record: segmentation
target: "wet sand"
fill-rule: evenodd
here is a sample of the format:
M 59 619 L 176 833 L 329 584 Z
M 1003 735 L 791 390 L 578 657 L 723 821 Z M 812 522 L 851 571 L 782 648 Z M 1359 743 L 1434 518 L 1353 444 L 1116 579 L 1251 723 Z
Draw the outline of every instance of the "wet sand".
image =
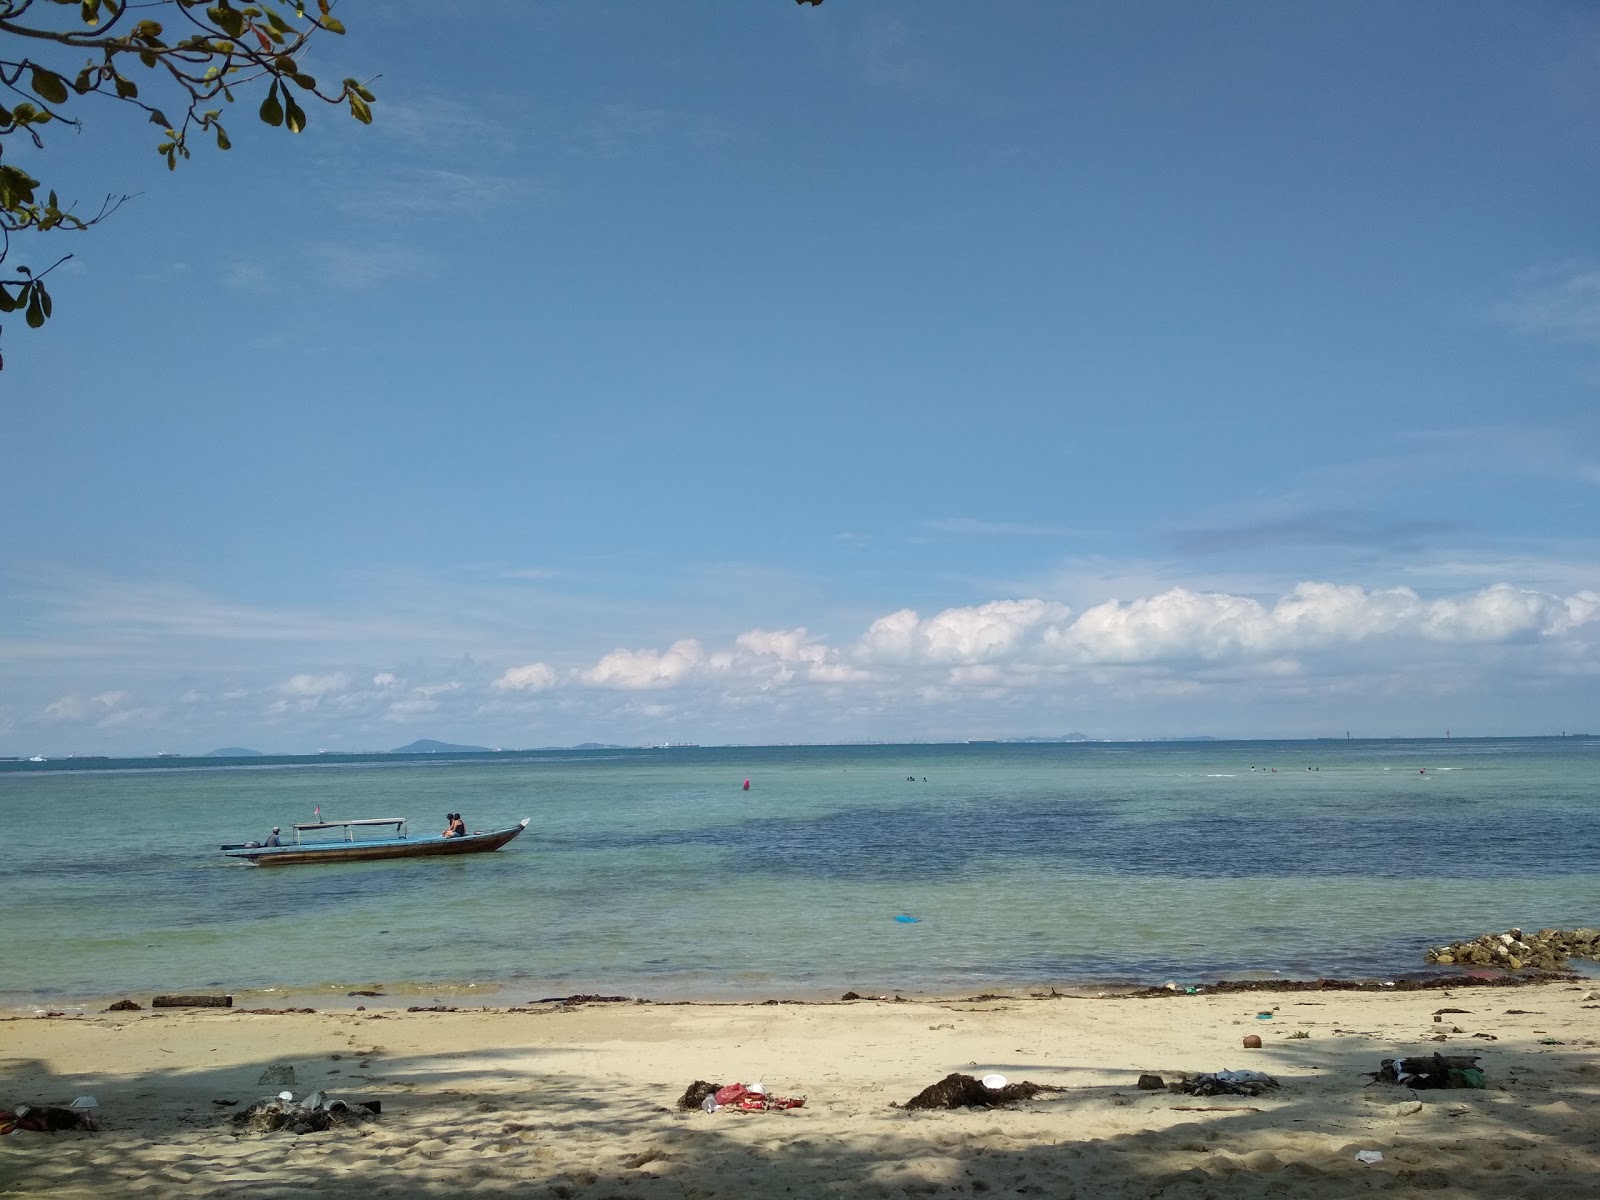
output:
M 1425 992 L 1254 992 L 1137 998 L 857 1001 L 820 1004 L 580 1004 L 412 1013 L 366 998 L 367 1011 L 265 1014 L 202 1008 L 0 1021 L 0 1107 L 97 1097 L 102 1131 L 0 1137 L 0 1197 L 207 1196 L 498 1196 L 574 1198 L 812 1196 L 1343 1197 L 1373 1189 L 1397 1197 L 1592 1197 L 1600 1188 L 1600 993 L 1583 981 Z M 238 1132 L 229 1116 L 284 1088 L 382 1102 L 379 1118 L 319 1133 Z M 893 1107 L 953 1070 L 1064 1087 L 1008 1109 L 916 1112 Z M 1384 1057 L 1438 1053 L 1480 1055 L 1488 1088 L 1416 1092 L 1367 1079 Z M 805 1107 L 783 1113 L 679 1112 L 675 1100 L 693 1080 L 764 1082 L 771 1094 L 806 1097 Z M 1260 1097 L 1194 1097 L 1136 1087 L 1142 1071 L 1170 1078 L 1228 1068 L 1267 1071 L 1282 1087 Z M 272 1066 L 293 1067 L 293 1084 L 261 1083 Z M 1358 1163 L 1358 1150 L 1381 1151 L 1382 1163 Z

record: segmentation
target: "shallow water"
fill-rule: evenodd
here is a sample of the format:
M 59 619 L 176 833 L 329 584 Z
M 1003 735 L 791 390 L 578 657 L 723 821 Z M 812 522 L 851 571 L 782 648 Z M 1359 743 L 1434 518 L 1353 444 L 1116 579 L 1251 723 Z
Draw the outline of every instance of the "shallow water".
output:
M 288 987 L 337 993 L 374 984 L 507 983 L 516 997 L 589 991 L 688 997 L 923 991 L 1113 981 L 1193 981 L 1248 974 L 1390 974 L 1421 969 L 1423 946 L 1492 929 L 1600 924 L 1600 743 L 1586 738 L 1479 741 L 898 746 L 563 752 L 442 759 L 282 760 L 231 766 L 96 763 L 91 770 L 7 764 L 0 774 L 0 840 L 13 917 L 0 973 L 0 1004 L 19 1005 L 137 992 Z M 327 819 L 406 815 L 417 832 L 436 832 L 451 809 L 482 830 L 533 818 L 527 833 L 494 855 L 264 870 L 222 858 L 216 846 L 310 819 L 318 804 Z

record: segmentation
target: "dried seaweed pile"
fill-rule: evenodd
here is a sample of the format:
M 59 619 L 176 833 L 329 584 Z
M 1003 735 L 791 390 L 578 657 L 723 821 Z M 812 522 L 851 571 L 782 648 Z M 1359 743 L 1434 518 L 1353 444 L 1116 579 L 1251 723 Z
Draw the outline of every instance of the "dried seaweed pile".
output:
M 901 1107 L 908 1109 L 931 1109 L 990 1108 L 1031 1099 L 1042 1093 L 1065 1091 L 1060 1087 L 1036 1084 L 1025 1081 L 996 1088 L 986 1087 L 978 1078 L 960 1073 L 953 1073 L 924 1089 Z
M 687 1089 L 677 1102 L 677 1107 L 682 1110 L 695 1110 L 701 1108 L 706 1098 L 713 1095 L 720 1090 L 722 1085 L 701 1080 L 695 1080 Z

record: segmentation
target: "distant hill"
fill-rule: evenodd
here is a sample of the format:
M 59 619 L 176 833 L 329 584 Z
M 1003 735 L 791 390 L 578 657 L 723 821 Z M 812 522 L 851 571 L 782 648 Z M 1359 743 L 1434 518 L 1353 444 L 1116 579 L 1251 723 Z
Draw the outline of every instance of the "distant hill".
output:
M 490 748 L 481 746 L 452 744 L 430 739 L 421 739 L 390 751 L 392 753 L 478 753 L 493 752 Z
M 576 750 L 614 750 L 628 748 L 623 746 L 614 744 L 591 742 L 584 742 L 569 748 Z
M 264 756 L 263 752 L 252 749 L 237 747 L 226 747 L 211 751 L 204 757 L 259 757 Z
M 1099 740 L 1078 732 L 1073 732 L 1057 736 L 1031 736 L 990 739 L 969 739 L 967 744 L 972 745 L 995 744 L 1049 744 L 1087 742 Z

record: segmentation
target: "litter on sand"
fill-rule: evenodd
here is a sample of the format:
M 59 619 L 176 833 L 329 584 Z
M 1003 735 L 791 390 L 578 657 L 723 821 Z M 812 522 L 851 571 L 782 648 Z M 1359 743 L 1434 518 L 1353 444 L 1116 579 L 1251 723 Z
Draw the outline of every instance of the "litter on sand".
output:
M 1280 1087 L 1275 1079 L 1261 1072 L 1248 1070 L 1223 1070 L 1218 1072 L 1201 1074 L 1187 1077 L 1180 1086 L 1184 1093 L 1197 1096 L 1230 1095 L 1261 1096 L 1264 1092 Z
M 1356 1153 L 1355 1157 L 1357 1161 L 1366 1164 L 1371 1164 L 1382 1162 L 1384 1157 L 1382 1152 L 1374 1150 L 1361 1150 Z
M 273 1097 L 265 1098 L 231 1117 L 232 1124 L 245 1129 L 265 1132 L 286 1129 L 296 1134 L 325 1131 L 330 1128 L 369 1120 L 381 1113 L 381 1101 L 369 1101 L 351 1104 L 341 1099 L 330 1099 L 321 1091 L 312 1093 L 296 1104 L 291 1092 L 285 1091 Z
M 1478 1066 L 1478 1056 L 1444 1056 L 1437 1053 L 1427 1057 L 1413 1057 L 1382 1060 L 1378 1072 L 1367 1073 L 1376 1081 L 1402 1085 L 1416 1090 L 1450 1088 L 1484 1089 L 1485 1085 L 1484 1073 Z
M 98 1130 L 97 1103 L 93 1096 L 80 1096 L 69 1106 L 41 1105 L 20 1105 L 14 1110 L 0 1112 L 0 1135 L 28 1132 L 55 1132 L 73 1130 L 93 1132 Z
M 804 1107 L 805 1097 L 780 1097 L 767 1095 L 764 1085 L 760 1082 L 720 1085 L 697 1079 L 691 1084 L 677 1102 L 678 1109 L 687 1111 L 698 1108 L 707 1113 L 715 1113 L 724 1107 L 747 1112 L 779 1111 Z

